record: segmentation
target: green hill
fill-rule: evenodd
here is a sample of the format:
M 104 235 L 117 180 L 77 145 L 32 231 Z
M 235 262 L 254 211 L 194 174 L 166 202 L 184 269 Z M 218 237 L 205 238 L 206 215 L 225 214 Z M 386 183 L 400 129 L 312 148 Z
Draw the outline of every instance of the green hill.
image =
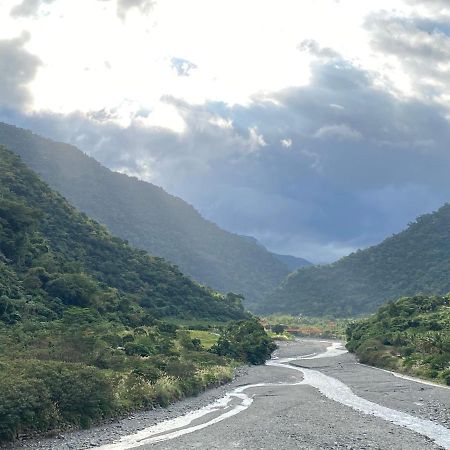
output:
M 258 312 L 269 313 L 278 312 L 316 316 L 329 315 L 347 317 L 374 312 L 382 303 L 404 296 L 411 296 L 417 293 L 444 294 L 450 291 L 450 205 L 445 205 L 436 212 L 421 216 L 404 231 L 387 239 L 380 244 L 352 254 L 330 265 L 316 266 L 303 268 L 288 276 L 274 292 L 260 304 Z
M 121 239 L 112 236 L 105 228 L 75 209 L 61 196 L 53 191 L 14 154 L 0 146 L 0 441 L 13 439 L 20 434 L 89 426 L 93 422 L 133 410 L 163 405 L 231 379 L 233 362 L 226 354 L 203 348 L 201 340 L 192 338 L 188 330 L 180 328 L 168 319 L 172 317 L 184 323 L 201 321 L 215 327 L 215 332 L 244 327 L 247 331 L 248 343 L 241 341 L 240 346 L 255 345 L 248 352 L 231 356 L 244 359 L 254 351 L 257 356 L 270 354 L 272 345 L 260 323 L 244 312 L 240 296 L 233 294 L 223 295 L 197 284 L 162 259 L 133 248 Z M 235 319 L 250 319 L 232 323 L 225 328 L 225 323 Z
M 289 272 L 286 265 L 261 246 L 240 236 L 225 231 L 205 219 L 191 206 L 179 198 L 169 195 L 162 189 L 151 184 L 109 170 L 73 146 L 48 140 L 16 127 L 0 123 L 0 143 L 16 153 L 54 189 L 61 193 L 77 208 L 104 225 L 114 234 L 128 241 L 135 246 L 162 257 L 179 266 L 181 271 L 198 281 L 222 292 L 237 292 L 243 294 L 250 304 L 274 289 Z
M 450 385 L 450 297 L 426 296 L 419 295 L 411 298 L 402 298 L 395 302 L 391 302 L 381 307 L 376 314 L 368 319 L 351 324 L 347 330 L 348 343 L 347 348 L 351 351 L 356 353 L 361 362 L 377 366 L 436 380 Z
M 130 311 L 141 308 L 154 315 L 219 319 L 238 319 L 244 316 L 243 308 L 233 296 L 224 297 L 197 284 L 181 274 L 179 270 L 162 259 L 150 256 L 143 250 L 134 249 L 120 239 L 111 236 L 106 229 L 76 210 L 62 197 L 53 191 L 22 163 L 18 157 L 0 146 L 0 290 L 2 301 L 10 303 L 20 314 L 39 314 L 51 316 L 60 309 L 69 306 L 108 308 L 119 307 Z M 35 309 L 30 313 L 30 295 Z

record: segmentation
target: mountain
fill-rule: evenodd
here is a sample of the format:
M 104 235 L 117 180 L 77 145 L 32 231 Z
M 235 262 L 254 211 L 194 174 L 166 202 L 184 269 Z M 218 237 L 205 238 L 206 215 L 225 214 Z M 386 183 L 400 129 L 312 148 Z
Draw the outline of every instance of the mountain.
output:
M 374 312 L 382 303 L 404 296 L 412 296 L 420 292 L 442 295 L 450 291 L 450 205 L 447 204 L 434 213 L 421 216 L 404 231 L 389 238 L 378 245 L 356 252 L 330 265 L 316 266 L 303 268 L 288 276 L 273 293 L 260 304 L 258 312 L 263 313 L 279 312 L 317 316 L 330 315 L 344 317 L 349 317 Z
M 289 272 L 286 266 L 263 247 L 234 234 L 224 231 L 213 223 L 206 220 L 191 206 L 179 198 L 169 195 L 161 188 L 125 175 L 111 171 L 73 146 L 45 139 L 23 129 L 0 123 L 0 143 L 16 153 L 54 189 L 61 193 L 77 208 L 104 225 L 113 233 L 137 247 L 164 258 L 180 267 L 181 271 L 198 281 L 222 292 L 235 292 L 244 294 L 250 304 L 274 289 Z
M 75 209 L 59 194 L 52 190 L 13 153 L 0 145 L 0 443 L 36 433 L 54 433 L 69 428 L 87 427 L 95 422 L 126 414 L 131 411 L 162 406 L 231 380 L 234 367 L 244 362 L 259 363 L 272 351 L 273 345 L 259 322 L 245 313 L 239 295 L 231 294 L 223 295 L 201 286 L 162 259 L 131 247 L 124 241 L 111 235 L 105 228 Z M 180 320 L 206 328 L 214 327 L 214 333 L 205 331 L 198 337 L 192 331 L 176 325 Z M 221 349 L 204 347 L 204 342 L 222 342 Z M 235 347 L 242 351 L 230 359 L 226 349 Z M 232 333 L 233 329 L 246 330 L 245 339 Z
M 5 321 L 13 321 L 24 315 L 51 317 L 57 315 L 68 306 L 95 307 L 101 310 L 119 308 L 125 316 L 145 312 L 151 315 L 205 318 L 218 320 L 237 319 L 246 317 L 237 296 L 225 297 L 199 285 L 183 275 L 179 270 L 162 259 L 148 255 L 145 251 L 132 248 L 125 242 L 113 236 L 103 227 L 75 209 L 62 197 L 51 189 L 20 161 L 19 157 L 0 146 L 0 313 Z
M 450 385 L 450 371 L 449 367 L 450 355 L 450 297 L 428 296 L 419 295 L 409 298 L 405 297 L 380 307 L 376 314 L 369 318 L 352 324 L 347 328 L 347 348 L 351 351 L 356 353 L 361 362 L 372 365 L 436 380 Z
M 273 253 L 272 254 L 280 261 L 292 272 L 304 267 L 308 267 L 313 265 L 311 262 L 305 259 L 297 257 L 290 255 L 285 255 Z

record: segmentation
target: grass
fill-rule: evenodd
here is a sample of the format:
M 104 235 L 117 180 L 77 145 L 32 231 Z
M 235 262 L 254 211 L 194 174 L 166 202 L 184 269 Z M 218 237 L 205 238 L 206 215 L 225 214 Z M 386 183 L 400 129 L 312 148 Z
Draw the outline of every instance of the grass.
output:
M 209 349 L 214 345 L 217 343 L 219 336 L 213 332 L 197 330 L 189 330 L 190 335 L 192 339 L 198 339 L 200 340 L 202 345 L 205 349 Z

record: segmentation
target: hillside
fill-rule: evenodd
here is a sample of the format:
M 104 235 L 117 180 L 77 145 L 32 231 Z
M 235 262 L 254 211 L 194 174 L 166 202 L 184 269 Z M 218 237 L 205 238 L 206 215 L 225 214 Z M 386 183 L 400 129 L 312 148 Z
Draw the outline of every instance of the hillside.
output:
M 445 205 L 436 212 L 421 216 L 404 231 L 387 239 L 380 244 L 345 257 L 333 264 L 303 268 L 288 276 L 281 284 L 260 306 L 258 312 L 268 313 L 279 312 L 296 314 L 300 313 L 313 316 L 326 315 L 349 317 L 374 312 L 382 303 L 404 296 L 411 296 L 420 292 L 442 295 L 450 291 L 450 205 Z
M 361 362 L 423 377 L 450 384 L 450 297 L 424 296 L 420 295 L 410 298 L 402 298 L 381 307 L 374 316 L 362 321 L 351 324 L 347 329 L 348 349 L 356 353 Z
M 164 190 L 149 183 L 111 171 L 73 146 L 52 141 L 35 135 L 28 131 L 0 123 L 0 143 L 16 153 L 54 189 L 61 193 L 77 208 L 104 225 L 114 234 L 138 247 L 178 265 L 181 271 L 202 283 L 223 292 L 234 292 L 243 294 L 250 304 L 275 288 L 289 272 L 287 267 L 263 247 L 242 237 L 225 231 L 205 219 L 191 206 L 179 198 L 167 194 Z
M 105 228 L 75 209 L 62 197 L 52 190 L 21 162 L 18 156 L 0 146 L 0 441 L 14 439 L 20 434 L 63 429 L 67 427 L 87 427 L 93 422 L 133 410 L 163 405 L 231 379 L 233 364 L 227 353 L 216 349 L 206 350 L 199 339 L 192 338 L 189 332 L 168 321 L 169 317 L 194 322 L 201 319 L 214 324 L 216 334 L 232 319 L 251 319 L 229 324 L 222 333 L 236 327 L 246 327 L 248 340 L 239 342 L 246 352 L 230 356 L 246 361 L 249 354 L 260 359 L 268 356 L 274 347 L 260 324 L 245 313 L 238 295 L 222 295 L 197 284 L 163 260 L 131 247 L 120 239 L 112 236 Z
M 146 252 L 132 248 L 123 241 L 110 235 L 106 229 L 73 208 L 63 197 L 51 190 L 12 153 L 0 146 L 0 270 L 1 281 L 0 290 L 2 302 L 17 310 L 19 314 L 28 314 L 30 305 L 27 298 L 32 297 L 35 310 L 31 314 L 53 315 L 57 309 L 67 306 L 89 306 L 98 305 L 102 308 L 121 307 L 124 311 L 142 308 L 153 315 L 168 316 L 202 317 L 216 319 L 238 319 L 244 317 L 243 309 L 238 300 L 231 296 L 226 298 L 202 287 L 181 274 L 177 268 L 170 265 L 160 258 L 149 256 Z

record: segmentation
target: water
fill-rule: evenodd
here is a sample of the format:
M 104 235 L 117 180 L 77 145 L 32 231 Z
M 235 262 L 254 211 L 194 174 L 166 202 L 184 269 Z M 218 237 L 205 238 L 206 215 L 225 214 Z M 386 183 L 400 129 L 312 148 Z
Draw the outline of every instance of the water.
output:
M 245 392 L 250 389 L 270 387 L 308 385 L 318 389 L 325 397 L 365 414 L 377 417 L 401 426 L 428 437 L 445 449 L 450 450 L 450 430 L 441 425 L 380 405 L 362 398 L 353 393 L 349 387 L 340 381 L 315 370 L 297 367 L 288 363 L 299 360 L 307 360 L 339 356 L 347 351 L 338 343 L 331 343 L 323 353 L 285 358 L 275 358 L 267 362 L 267 366 L 280 367 L 301 372 L 303 376 L 303 380 L 296 383 L 263 383 L 241 386 L 228 393 L 224 397 L 205 407 L 174 419 L 168 420 L 147 428 L 129 436 L 125 436 L 115 443 L 98 447 L 99 450 L 125 450 L 135 448 L 147 444 L 170 440 L 206 428 L 243 412 L 253 404 L 253 398 Z

